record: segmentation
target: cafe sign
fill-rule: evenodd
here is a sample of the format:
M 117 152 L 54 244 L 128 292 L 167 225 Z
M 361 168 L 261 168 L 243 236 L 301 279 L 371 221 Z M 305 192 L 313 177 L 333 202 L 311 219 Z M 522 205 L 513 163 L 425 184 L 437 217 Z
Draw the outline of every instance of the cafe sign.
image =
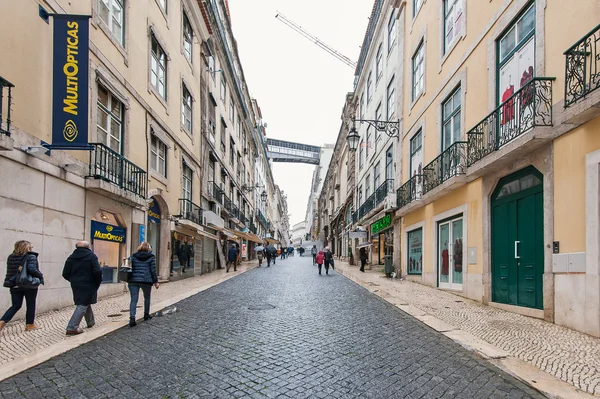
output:
M 371 235 L 374 235 L 390 227 L 392 223 L 392 218 L 391 214 L 388 214 L 383 217 L 371 225 Z

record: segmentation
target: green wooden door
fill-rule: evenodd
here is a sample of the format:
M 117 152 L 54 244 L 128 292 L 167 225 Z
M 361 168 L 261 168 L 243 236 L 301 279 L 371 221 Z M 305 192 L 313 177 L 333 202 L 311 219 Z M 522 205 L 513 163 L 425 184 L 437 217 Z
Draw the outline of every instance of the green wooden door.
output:
M 543 265 L 544 261 L 543 248 L 543 189 L 541 175 L 534 169 L 530 168 L 502 180 L 492 198 L 492 239 L 491 243 L 492 261 L 492 301 L 501 303 L 543 309 Z

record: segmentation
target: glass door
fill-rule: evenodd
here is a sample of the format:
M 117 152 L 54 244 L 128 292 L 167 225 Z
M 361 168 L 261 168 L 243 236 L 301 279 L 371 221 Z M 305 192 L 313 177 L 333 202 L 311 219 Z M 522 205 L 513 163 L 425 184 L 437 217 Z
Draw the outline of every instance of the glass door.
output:
M 438 228 L 438 276 L 440 288 L 457 289 L 462 289 L 463 277 L 463 216 L 439 223 Z

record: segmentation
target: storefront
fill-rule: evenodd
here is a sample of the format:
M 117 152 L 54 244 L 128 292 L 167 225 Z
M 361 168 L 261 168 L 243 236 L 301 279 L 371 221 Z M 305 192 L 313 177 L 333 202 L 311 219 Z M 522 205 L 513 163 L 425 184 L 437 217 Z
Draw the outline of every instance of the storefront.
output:
M 423 271 L 423 227 L 418 228 L 407 232 L 407 247 L 406 274 L 411 275 L 422 275 Z
M 371 263 L 383 265 L 386 254 L 387 255 L 393 256 L 393 234 L 392 215 L 388 214 L 371 224 Z
M 127 230 L 119 221 L 117 215 L 106 211 L 100 210 L 92 218 L 90 227 L 91 237 L 90 241 L 94 252 L 97 256 L 103 273 L 103 284 L 118 282 L 118 269 L 127 256 L 126 242 Z
M 161 243 L 161 209 L 156 199 L 152 197 L 152 201 L 149 205 L 149 208 L 147 214 L 147 230 L 146 234 L 147 236 L 146 241 L 150 243 L 152 250 L 155 255 L 157 260 L 162 258 L 160 257 Z
M 178 277 L 182 278 L 194 276 L 196 245 L 196 239 L 190 235 L 185 234 L 176 231 L 172 231 L 171 238 L 171 265 L 170 273 L 171 277 Z

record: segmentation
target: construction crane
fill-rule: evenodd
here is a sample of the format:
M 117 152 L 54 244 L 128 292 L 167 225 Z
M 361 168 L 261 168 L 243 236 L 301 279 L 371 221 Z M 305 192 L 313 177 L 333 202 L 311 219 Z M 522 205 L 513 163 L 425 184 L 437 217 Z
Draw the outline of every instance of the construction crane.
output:
M 357 67 L 357 63 L 335 50 L 333 48 L 305 30 L 303 28 L 292 21 L 279 12 L 278 11 L 275 17 L 288 26 L 323 49 L 327 52 L 335 57 L 347 65 L 354 69 Z

